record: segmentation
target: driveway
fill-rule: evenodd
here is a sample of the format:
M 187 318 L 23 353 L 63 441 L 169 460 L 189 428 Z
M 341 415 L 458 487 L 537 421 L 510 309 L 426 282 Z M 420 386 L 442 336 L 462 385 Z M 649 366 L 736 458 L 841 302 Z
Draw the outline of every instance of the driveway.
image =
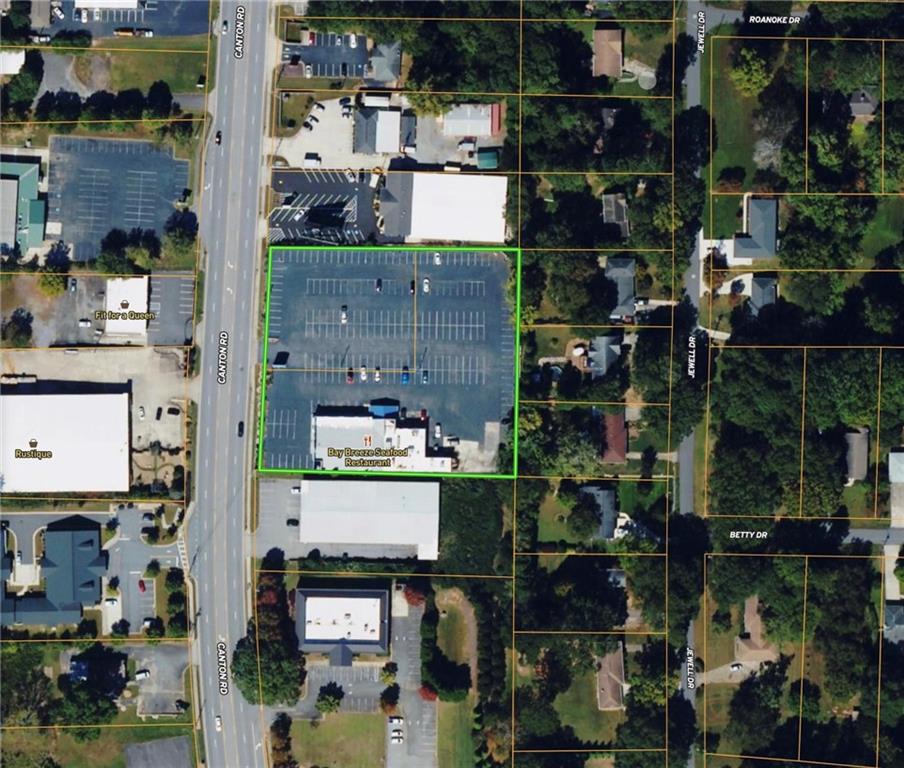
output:
M 146 592 L 140 592 L 138 585 L 150 560 L 156 559 L 162 568 L 182 567 L 176 543 L 158 546 L 145 543 L 141 538 L 142 516 L 153 512 L 158 505 L 119 504 L 116 508 L 116 514 L 119 521 L 119 535 L 108 543 L 109 561 L 108 577 L 118 576 L 120 580 L 120 601 L 122 608 L 122 618 L 129 622 L 131 634 L 141 633 L 144 619 L 156 616 L 154 596 L 156 587 L 153 580 L 145 579 Z
M 153 716 L 178 714 L 177 700 L 186 700 L 184 685 L 184 674 L 189 662 L 187 645 L 183 644 L 162 643 L 154 645 L 124 645 L 124 649 L 135 662 L 137 670 L 147 670 L 151 673 L 148 678 L 138 682 L 139 691 L 137 707 L 137 715 L 142 716 Z

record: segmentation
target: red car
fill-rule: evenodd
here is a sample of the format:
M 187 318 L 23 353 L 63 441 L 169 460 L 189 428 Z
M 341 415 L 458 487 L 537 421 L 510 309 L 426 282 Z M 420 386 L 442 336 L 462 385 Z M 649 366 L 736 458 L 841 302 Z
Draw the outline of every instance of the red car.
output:
M 139 592 L 143 593 L 146 591 L 146 587 L 144 582 L 141 578 L 140 580 L 139 578 L 138 585 Z
M 350 384 L 354 383 L 354 373 L 352 368 L 348 368 L 346 376 L 346 384 Z

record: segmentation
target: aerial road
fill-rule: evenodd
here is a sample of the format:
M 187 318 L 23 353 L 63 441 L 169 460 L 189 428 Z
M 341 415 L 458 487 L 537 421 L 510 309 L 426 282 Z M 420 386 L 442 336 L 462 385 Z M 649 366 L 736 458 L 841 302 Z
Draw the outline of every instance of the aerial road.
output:
M 267 766 L 258 706 L 248 704 L 233 684 L 228 667 L 237 640 L 245 634 L 251 575 L 245 525 L 255 429 L 251 415 L 257 349 L 256 330 L 259 247 L 259 204 L 262 180 L 265 113 L 269 95 L 267 85 L 270 8 L 265 2 L 223 2 L 213 25 L 218 38 L 215 87 L 207 106 L 212 118 L 205 145 L 200 220 L 202 246 L 206 252 L 201 353 L 201 377 L 195 458 L 195 493 L 188 527 L 188 556 L 194 603 L 194 662 L 199 665 L 200 688 L 197 701 L 204 728 L 206 764 L 215 768 L 256 768 Z

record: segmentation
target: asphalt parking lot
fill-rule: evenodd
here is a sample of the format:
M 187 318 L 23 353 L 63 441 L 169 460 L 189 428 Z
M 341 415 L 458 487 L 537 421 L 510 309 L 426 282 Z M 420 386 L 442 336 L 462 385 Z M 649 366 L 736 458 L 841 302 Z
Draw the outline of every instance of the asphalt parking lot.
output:
M 273 171 L 272 184 L 274 191 L 285 196 L 286 203 L 270 213 L 270 243 L 276 245 L 283 243 L 301 243 L 330 245 L 363 243 L 377 233 L 376 220 L 373 206 L 374 190 L 369 187 L 370 172 L 366 172 L 362 181 L 357 170 L 352 173 L 351 181 L 344 171 L 296 170 Z
M 187 344 L 191 342 L 193 325 L 194 292 L 195 286 L 194 275 L 151 275 L 150 282 L 149 312 L 155 312 L 155 319 L 148 321 L 148 343 L 152 345 L 172 345 Z
M 75 0 L 62 0 L 61 8 L 65 17 L 62 21 L 51 15 L 51 34 L 63 29 L 77 29 L 90 31 L 94 38 L 112 37 L 116 28 L 128 26 L 152 29 L 155 36 L 181 36 L 203 34 L 209 30 L 209 0 L 146 0 L 133 9 L 117 8 L 99 9 L 97 19 L 93 10 L 88 10 L 87 22 L 83 23 L 75 15 Z M 137 38 L 135 47 L 140 47 L 141 38 Z
M 281 61 L 285 65 L 310 65 L 312 69 L 311 77 L 335 78 L 340 77 L 358 79 L 364 78 L 368 60 L 367 42 L 365 35 L 314 32 L 312 44 L 283 43 Z
M 48 220 L 62 225 L 61 238 L 72 245 L 72 258 L 77 261 L 91 260 L 98 254 L 101 241 L 112 228 L 155 230 L 160 236 L 166 222 L 175 209 L 173 204 L 181 198 L 188 183 L 189 161 L 174 158 L 171 149 L 163 149 L 148 141 L 118 140 L 54 136 L 50 140 L 50 155 L 48 189 Z
M 150 677 L 138 682 L 139 693 L 138 702 L 138 714 L 146 716 L 173 715 L 179 712 L 175 701 L 187 699 L 182 677 L 188 665 L 188 647 L 183 644 L 160 643 L 153 645 L 145 644 L 124 646 L 131 659 L 135 661 L 136 669 L 147 669 L 150 673 Z
M 310 434 L 310 415 L 318 405 L 362 405 L 376 398 L 392 398 L 411 411 L 426 409 L 433 423 L 442 423 L 444 435 L 482 443 L 513 406 L 514 333 L 505 291 L 510 269 L 506 255 L 494 252 L 441 252 L 438 265 L 433 252 L 389 249 L 362 251 L 344 249 L 325 251 L 274 250 L 271 281 L 268 364 L 281 352 L 289 353 L 287 368 L 274 370 L 268 392 L 263 466 L 296 469 L 314 467 Z M 347 369 L 354 371 L 354 384 L 346 384 Z M 359 378 L 362 365 L 370 372 L 365 382 Z M 403 384 L 403 367 L 409 368 L 409 384 Z M 381 368 L 381 381 L 376 382 L 375 368 Z M 342 321 L 342 306 L 347 307 L 347 319 Z M 424 292 L 424 279 L 429 280 L 429 292 Z M 375 290 L 379 278 L 383 289 Z

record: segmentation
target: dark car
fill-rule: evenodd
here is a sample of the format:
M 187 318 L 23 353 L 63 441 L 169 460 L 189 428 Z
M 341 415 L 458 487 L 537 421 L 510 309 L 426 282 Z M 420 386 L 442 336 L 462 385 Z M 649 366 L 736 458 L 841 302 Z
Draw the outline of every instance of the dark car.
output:
M 281 351 L 276 354 L 274 359 L 273 366 L 275 368 L 286 368 L 290 353 L 287 351 Z
M 350 366 L 347 370 L 346 379 L 346 384 L 350 384 L 354 383 L 354 371 Z
M 375 290 L 378 294 L 382 292 L 383 284 L 382 278 L 377 278 L 375 282 Z
M 145 582 L 141 579 L 139 579 L 138 584 L 138 588 L 140 593 L 144 593 L 146 590 Z
M 429 373 L 427 369 L 424 369 L 422 373 L 422 383 L 427 384 L 429 380 Z
M 287 526 L 294 527 L 298 527 L 299 525 L 299 520 L 296 518 L 289 518 L 286 522 Z
M 244 422 L 240 421 L 238 424 L 237 434 L 239 438 L 243 437 L 244 433 Z
M 409 293 L 413 295 L 415 292 L 415 282 L 416 281 L 412 280 L 410 282 Z
M 403 367 L 401 377 L 401 384 L 405 385 L 409 384 L 410 380 L 410 375 L 409 368 L 407 365 Z
M 159 421 L 162 417 L 163 409 L 162 407 L 158 407 L 156 411 L 155 420 Z
M 222 131 L 218 130 L 215 135 L 215 144 L 217 145 L 221 145 L 222 141 Z
M 171 415 L 172 416 L 176 416 L 180 415 L 181 412 L 179 408 L 174 406 L 171 406 L 167 408 L 167 414 Z

